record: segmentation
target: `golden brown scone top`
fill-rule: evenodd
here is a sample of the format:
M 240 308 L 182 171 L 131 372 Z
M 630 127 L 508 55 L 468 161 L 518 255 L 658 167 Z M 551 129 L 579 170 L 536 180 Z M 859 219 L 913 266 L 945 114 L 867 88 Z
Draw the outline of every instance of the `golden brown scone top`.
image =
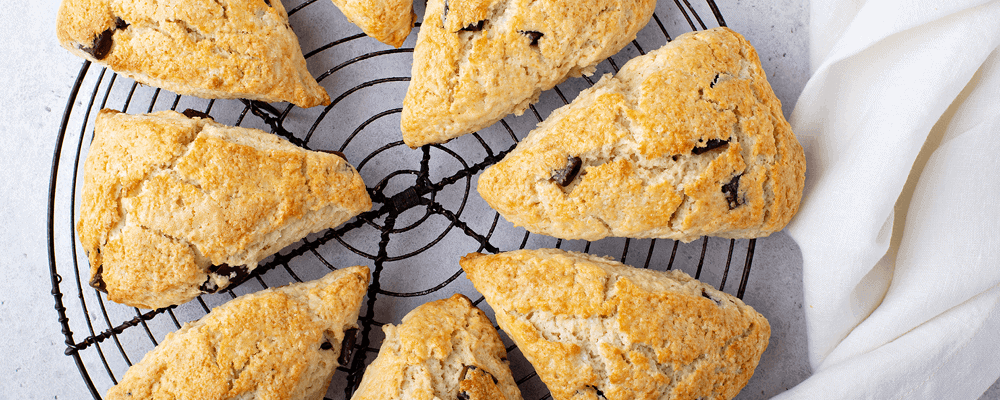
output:
M 189 118 L 172 111 L 134 116 L 103 109 L 96 119 L 95 134 L 84 168 L 84 186 L 77 227 L 79 238 L 90 259 L 92 284 L 106 290 L 111 301 L 144 308 L 157 308 L 185 302 L 204 292 L 227 287 L 237 267 L 245 274 L 255 268 L 259 261 L 310 233 L 339 225 L 372 206 L 362 178 L 345 160 L 334 154 L 308 151 L 264 131 L 223 126 L 209 119 Z
M 541 91 L 549 89 L 569 77 L 593 73 L 596 64 L 617 52 L 634 38 L 651 17 L 656 0 L 596 0 L 583 2 L 574 0 L 432 0 L 428 2 L 415 49 L 411 83 L 404 101 L 401 125 L 404 141 L 413 148 L 430 143 L 439 143 L 489 126 L 512 112 L 519 115 L 532 103 L 537 101 Z
M 397 48 L 401 46 L 409 34 L 417 17 L 412 8 L 413 0 L 333 0 L 334 4 L 340 9 L 347 19 L 362 29 L 366 35 Z
M 406 315 L 399 326 L 387 325 L 382 328 L 386 335 L 377 358 L 368 368 L 352 400 L 378 400 L 397 399 L 422 400 L 463 398 L 469 400 L 520 400 L 521 396 L 509 369 L 504 345 L 489 319 L 464 296 L 457 294 L 450 298 L 427 303 L 418 307 Z
M 685 399 L 729 399 L 735 396 L 750 378 L 768 342 L 770 328 L 766 319 L 740 300 L 675 270 L 664 272 L 633 268 L 606 258 L 552 249 L 516 251 L 494 255 L 470 254 L 461 260 L 463 269 L 494 310 L 500 327 L 512 338 L 556 399 Z
M 359 309 L 369 281 L 369 270 L 361 265 L 333 271 L 319 280 L 301 283 L 241 296 L 216 308 L 199 320 L 186 324 L 178 331 L 167 335 L 164 341 L 128 370 L 122 380 L 107 393 L 106 399 L 286 399 L 291 400 L 322 399 L 338 364 L 346 330 L 356 329 Z
M 769 86 L 754 48 L 741 36 L 725 27 L 685 34 L 657 50 L 628 62 L 615 77 L 607 76 L 568 105 L 556 110 L 521 142 L 505 159 L 484 171 L 478 182 L 478 191 L 489 204 L 511 222 L 530 231 L 560 238 L 595 240 L 608 236 L 675 239 L 688 242 L 704 235 L 738 238 L 766 236 L 783 228 L 798 210 L 804 182 L 805 162 L 803 151 L 783 116 L 780 103 Z
M 310 74 L 296 37 L 288 24 L 288 16 L 280 0 L 228 0 L 223 2 L 211 0 L 63 0 L 59 11 L 57 32 L 61 45 L 77 56 L 109 66 L 112 70 L 145 84 L 162 88 L 181 94 L 209 98 L 242 98 L 270 102 L 287 101 L 303 107 L 330 104 L 329 96 Z

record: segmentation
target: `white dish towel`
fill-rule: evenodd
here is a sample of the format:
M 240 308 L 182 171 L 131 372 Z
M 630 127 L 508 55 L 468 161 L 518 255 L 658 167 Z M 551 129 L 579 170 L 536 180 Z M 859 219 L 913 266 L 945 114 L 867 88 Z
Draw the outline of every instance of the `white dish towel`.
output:
M 977 399 L 1000 375 L 1000 0 L 817 0 L 811 2 L 811 60 L 814 73 L 797 102 L 790 122 L 807 151 L 807 181 L 801 209 L 787 229 L 802 249 L 805 309 L 812 376 L 777 399 Z

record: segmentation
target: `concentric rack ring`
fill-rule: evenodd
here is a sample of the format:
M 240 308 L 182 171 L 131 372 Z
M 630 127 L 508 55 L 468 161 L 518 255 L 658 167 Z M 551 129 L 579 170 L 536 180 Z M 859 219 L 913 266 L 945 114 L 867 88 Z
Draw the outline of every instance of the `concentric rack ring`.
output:
M 489 128 L 442 145 L 431 145 L 412 151 L 401 142 L 398 131 L 401 100 L 407 85 L 412 48 L 387 49 L 343 21 L 345 28 L 329 42 L 299 33 L 305 48 L 312 44 L 315 49 L 306 54 L 310 67 L 331 66 L 316 77 L 334 97 L 330 107 L 306 110 L 287 105 L 282 110 L 261 102 L 196 99 L 146 87 L 84 61 L 67 102 L 54 151 L 49 190 L 48 241 L 53 296 L 67 347 L 65 353 L 73 359 L 95 400 L 168 333 L 238 295 L 294 281 L 310 280 L 339 267 L 358 264 L 371 266 L 373 277 L 359 321 L 362 331 L 350 364 L 339 368 L 326 398 L 348 399 L 379 348 L 382 324 L 395 323 L 414 306 L 463 292 L 492 317 L 492 311 L 462 274 L 457 257 L 473 251 L 494 253 L 522 248 L 555 247 L 615 257 L 630 265 L 659 269 L 679 268 L 724 290 L 734 257 L 744 259 L 736 296 L 742 297 L 749 279 L 756 241 L 708 239 L 687 244 L 657 240 L 607 239 L 595 242 L 565 241 L 531 234 L 506 222 L 471 190 L 474 179 L 483 169 L 502 159 L 544 116 L 595 82 L 589 77 L 571 79 L 548 92 L 524 116 L 510 116 Z M 223 124 L 267 129 L 305 148 L 341 151 L 355 165 L 367 183 L 375 207 L 342 226 L 317 233 L 265 260 L 248 281 L 219 293 L 204 295 L 187 304 L 147 312 L 109 302 L 103 294 L 86 285 L 89 274 L 86 259 L 77 242 L 74 224 L 83 160 L 92 137 L 94 115 L 105 106 L 133 113 L 192 108 L 207 113 Z M 671 40 L 668 30 L 678 32 L 708 28 L 699 13 L 712 15 L 720 27 L 726 24 L 713 0 L 692 5 L 689 0 L 661 0 L 653 20 L 628 47 L 598 66 L 598 74 L 617 72 L 619 64 Z M 297 32 L 321 31 L 333 19 L 343 19 L 328 1 L 306 0 L 289 9 L 290 20 Z M 547 399 L 551 396 L 511 341 L 501 332 L 507 346 L 512 369 L 526 399 Z M 75 340 L 73 331 L 85 332 L 85 339 Z M 74 295 L 64 301 L 64 290 Z

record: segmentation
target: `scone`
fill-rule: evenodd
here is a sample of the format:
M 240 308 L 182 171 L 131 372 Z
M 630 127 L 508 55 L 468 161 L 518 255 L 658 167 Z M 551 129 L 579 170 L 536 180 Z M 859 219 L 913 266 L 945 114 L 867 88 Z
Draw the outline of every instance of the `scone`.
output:
M 414 52 L 411 83 L 405 96 L 401 119 L 401 129 L 405 143 L 414 148 L 431 143 L 439 143 L 487 127 L 511 113 L 522 114 L 530 104 L 537 101 L 540 93 L 551 88 L 569 77 L 592 74 L 599 62 L 616 53 L 633 39 L 650 18 L 656 4 L 655 0 L 429 0 Z
M 595 240 L 610 236 L 640 238 L 667 238 L 688 242 L 705 235 L 729 238 L 763 237 L 782 229 L 797 212 L 804 184 L 805 162 L 803 150 L 783 116 L 780 103 L 771 90 L 754 48 L 741 36 L 725 27 L 685 34 L 657 50 L 628 62 L 615 77 L 605 76 L 595 86 L 581 93 L 572 103 L 556 110 L 500 162 L 485 170 L 478 182 L 478 193 L 507 220 L 530 231 L 559 238 Z
M 340 9 L 347 19 L 359 27 L 368 36 L 397 48 L 401 46 L 409 34 L 417 17 L 413 10 L 413 0 L 333 0 L 334 4 Z
M 157 308 L 184 303 L 205 292 L 213 292 L 245 277 L 261 260 L 313 232 L 339 225 L 372 206 L 364 183 L 354 168 L 338 155 L 304 150 L 277 136 L 259 130 L 225 126 L 203 118 L 190 118 L 172 111 L 134 116 L 103 109 L 95 121 L 95 136 L 85 163 L 83 193 L 77 225 L 78 235 L 91 263 L 91 285 L 107 292 L 111 301 L 142 308 Z
M 633 268 L 606 258 L 552 249 L 515 251 L 490 256 L 474 253 L 462 258 L 461 264 L 467 275 L 493 309 L 500 327 L 511 337 L 551 392 L 554 400 L 572 399 L 631 400 L 656 399 L 729 399 L 734 397 L 748 381 L 768 343 L 770 328 L 766 319 L 740 300 L 700 282 L 677 270 L 663 272 Z
M 297 39 L 288 22 L 288 16 L 280 0 L 229 0 L 225 1 L 195 0 L 128 1 L 124 0 L 63 0 L 58 17 L 57 35 L 63 47 L 79 57 L 108 66 L 116 72 L 142 83 L 182 94 L 208 98 L 239 98 L 271 102 L 286 101 L 302 107 L 330 104 L 330 97 L 309 72 Z
M 490 320 L 464 296 L 457 294 L 450 298 L 431 302 L 418 307 L 406 315 L 399 326 L 387 325 L 383 327 L 385 335 L 378 357 L 366 370 L 363 379 L 351 400 L 383 400 L 396 399 L 419 400 L 447 399 L 486 400 L 518 400 L 522 398 L 509 369 L 504 346 Z
M 323 399 L 336 368 L 348 361 L 356 332 L 359 309 L 369 281 L 369 270 L 361 265 L 333 271 L 319 280 L 294 284 L 238 297 L 214 309 L 210 313 L 170 334 L 138 363 L 130 367 L 120 382 L 109 390 L 105 399 L 261 399 L 316 400 Z

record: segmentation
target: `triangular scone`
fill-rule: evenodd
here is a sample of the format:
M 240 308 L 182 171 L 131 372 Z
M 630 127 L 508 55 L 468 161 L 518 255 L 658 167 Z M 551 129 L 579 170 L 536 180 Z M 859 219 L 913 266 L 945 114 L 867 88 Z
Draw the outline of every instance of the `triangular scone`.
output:
M 532 103 L 537 101 L 540 93 L 570 77 L 593 73 L 596 64 L 617 52 L 636 37 L 637 32 L 646 25 L 654 10 L 656 0 L 429 0 L 415 49 L 411 83 L 405 98 L 401 119 L 401 127 L 405 143 L 414 148 L 430 143 L 439 143 L 487 127 L 511 113 L 519 115 Z
M 724 27 L 685 34 L 657 50 L 628 62 L 615 77 L 605 76 L 595 86 L 581 93 L 572 103 L 556 110 L 500 162 L 484 171 L 477 184 L 480 195 L 507 220 L 530 231 L 565 239 L 597 240 L 607 236 L 672 239 L 690 241 L 705 235 L 733 238 L 763 237 L 783 228 L 798 210 L 804 182 L 805 162 L 803 151 L 783 116 L 780 103 L 769 86 L 755 50 L 742 36 Z
M 184 303 L 204 292 L 213 292 L 245 277 L 261 260 L 315 231 L 338 226 L 372 206 L 363 180 L 350 164 L 338 155 L 304 150 L 277 136 L 259 130 L 224 126 L 210 119 L 190 118 L 172 111 L 134 116 L 103 109 L 96 118 L 95 135 L 84 168 L 84 184 L 77 231 L 91 264 L 91 285 L 107 292 L 109 300 L 141 308 L 157 308 Z
M 186 324 L 177 331 L 170 334 L 138 363 L 129 368 L 122 380 L 107 393 L 106 399 L 289 399 L 322 399 L 338 366 L 346 362 L 346 357 L 341 357 L 345 347 L 350 352 L 354 335 L 350 330 L 355 329 L 361 303 L 369 281 L 369 270 L 361 265 L 333 271 L 319 280 L 294 284 L 238 297 L 214 309 L 201 319 Z
M 272 102 L 285 101 L 304 107 L 329 104 L 330 98 L 309 72 L 297 39 L 288 22 L 288 16 L 280 0 L 229 0 L 225 1 L 187 0 L 134 1 L 120 0 L 63 0 L 59 13 L 57 33 L 62 46 L 77 56 L 109 66 L 112 70 L 142 83 L 182 94 L 208 98 L 240 98 Z
M 397 399 L 420 400 L 446 399 L 489 400 L 518 400 L 522 398 L 509 369 L 505 348 L 490 320 L 464 296 L 457 294 L 450 298 L 431 302 L 418 307 L 406 315 L 399 326 L 387 325 L 383 327 L 385 337 L 377 358 L 366 370 L 363 379 L 351 400 L 382 400 Z
M 359 27 L 368 36 L 397 48 L 401 46 L 409 34 L 417 17 L 412 8 L 413 0 L 333 0 L 334 4 L 340 9 L 347 19 Z
M 731 399 L 747 383 L 768 343 L 770 328 L 766 319 L 740 300 L 700 282 L 677 270 L 663 272 L 633 268 L 606 258 L 551 249 L 528 251 L 524 250 L 488 256 L 473 252 L 460 262 L 467 275 L 494 310 L 498 324 L 514 341 L 551 392 L 554 400 L 575 399 L 639 400 L 650 399 Z

